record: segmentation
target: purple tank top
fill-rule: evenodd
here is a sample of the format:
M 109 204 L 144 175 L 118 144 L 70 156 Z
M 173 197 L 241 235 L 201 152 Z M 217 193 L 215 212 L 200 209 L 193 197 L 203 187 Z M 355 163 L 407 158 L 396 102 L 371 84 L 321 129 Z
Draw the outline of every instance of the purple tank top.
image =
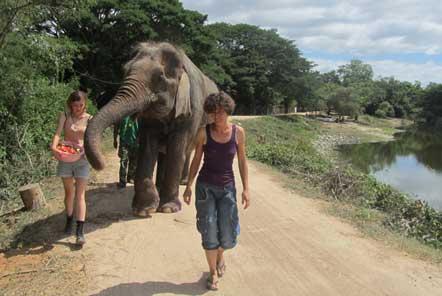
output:
M 231 139 L 225 143 L 217 143 L 211 136 L 210 129 L 210 125 L 206 126 L 207 143 L 203 146 L 204 156 L 204 161 L 203 166 L 199 173 L 198 180 L 199 181 L 212 185 L 223 187 L 235 184 L 234 175 L 232 167 L 234 158 L 237 151 L 236 136 L 236 126 L 232 124 L 232 132 Z

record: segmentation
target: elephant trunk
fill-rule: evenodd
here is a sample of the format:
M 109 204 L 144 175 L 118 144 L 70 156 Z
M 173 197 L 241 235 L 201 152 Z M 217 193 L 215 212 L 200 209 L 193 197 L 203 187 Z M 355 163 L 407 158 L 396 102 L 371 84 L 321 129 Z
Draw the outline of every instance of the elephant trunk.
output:
M 99 111 L 89 122 L 85 133 L 84 146 L 86 155 L 88 160 L 94 169 L 99 170 L 104 169 L 105 165 L 104 157 L 100 150 L 100 146 L 102 134 L 105 128 L 109 127 L 110 125 L 119 123 L 124 117 L 140 111 L 147 107 L 148 104 L 154 100 L 154 95 L 151 93 L 146 91 L 143 84 L 136 79 L 129 77 L 124 80 L 124 82 L 113 99 L 101 109 Z

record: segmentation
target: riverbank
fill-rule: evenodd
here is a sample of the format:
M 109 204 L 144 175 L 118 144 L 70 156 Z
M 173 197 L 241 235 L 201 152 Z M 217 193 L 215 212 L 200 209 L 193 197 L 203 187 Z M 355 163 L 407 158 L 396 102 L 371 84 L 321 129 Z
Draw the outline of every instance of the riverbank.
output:
M 336 160 L 338 155 L 335 152 L 338 145 L 358 144 L 365 143 L 390 141 L 394 140 L 394 134 L 405 131 L 403 130 L 412 125 L 412 121 L 404 119 L 398 119 L 394 118 L 388 119 L 382 119 L 364 115 L 359 117 L 359 121 L 347 121 L 342 123 L 338 123 L 331 121 L 318 120 L 321 132 L 315 140 L 313 144 L 317 151 L 326 157 L 330 157 Z
M 419 202 L 416 202 L 392 187 L 378 182 L 372 177 L 357 171 L 338 160 L 337 153 L 334 149 L 338 144 L 358 143 L 393 140 L 393 134 L 400 131 L 403 126 L 411 123 L 399 120 L 381 120 L 364 116 L 359 123 L 349 122 L 344 124 L 295 116 L 279 116 L 248 120 L 238 120 L 237 122 L 245 127 L 248 132 L 248 151 L 249 157 L 270 165 L 292 177 L 288 186 L 307 196 L 319 197 L 332 201 L 326 210 L 356 225 L 366 234 L 382 240 L 420 258 L 425 258 L 433 262 L 442 262 L 442 254 L 440 250 L 442 239 L 441 225 L 442 219 L 440 213 Z

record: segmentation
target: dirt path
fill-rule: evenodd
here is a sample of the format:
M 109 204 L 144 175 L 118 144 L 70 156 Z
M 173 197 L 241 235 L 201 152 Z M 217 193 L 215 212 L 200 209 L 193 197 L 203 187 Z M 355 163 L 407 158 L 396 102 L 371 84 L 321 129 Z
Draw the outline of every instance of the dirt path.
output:
M 442 274 L 439 268 L 408 257 L 379 243 L 362 237 L 359 232 L 350 226 L 321 212 L 321 202 L 301 197 L 286 190 L 279 182 L 281 176 L 259 164 L 250 163 L 250 179 L 253 201 L 252 207 L 246 211 L 240 210 L 241 233 L 238 247 L 233 251 L 227 253 L 228 270 L 221 282 L 219 293 L 207 292 L 204 288 L 204 280 L 207 275 L 204 254 L 200 246 L 200 239 L 195 227 L 195 211 L 193 205 L 176 214 L 156 214 L 150 219 L 132 219 L 130 207 L 133 187 L 118 191 L 114 186 L 117 170 L 118 160 L 116 156 L 109 156 L 107 171 L 98 174 L 97 183 L 88 190 L 89 210 L 89 225 L 86 244 L 82 251 L 87 259 L 86 269 L 91 280 L 89 295 L 200 295 L 204 294 L 235 295 L 417 295 L 442 295 Z

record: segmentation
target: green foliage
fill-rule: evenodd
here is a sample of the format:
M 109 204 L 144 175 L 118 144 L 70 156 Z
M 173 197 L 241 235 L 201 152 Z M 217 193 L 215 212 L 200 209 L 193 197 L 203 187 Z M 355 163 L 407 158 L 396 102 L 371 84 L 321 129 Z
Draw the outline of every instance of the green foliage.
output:
M 294 43 L 279 36 L 275 30 L 265 30 L 248 24 L 230 25 L 223 22 L 207 26 L 214 36 L 219 47 L 222 52 L 220 61 L 220 65 L 231 78 L 221 83 L 221 87 L 231 93 L 237 101 L 237 113 L 264 114 L 269 113 L 273 106 L 284 105 L 286 110 L 295 99 L 299 103 L 303 98 L 308 96 L 310 87 L 314 87 L 307 76 L 311 67 L 310 63 L 303 58 Z
M 195 64 L 205 70 L 219 80 L 228 80 L 222 68 L 217 66 L 217 53 L 214 40 L 204 25 L 207 17 L 195 11 L 185 10 L 179 1 L 141 0 L 99 0 L 86 2 L 77 9 L 73 10 L 60 9 L 48 11 L 48 17 L 52 22 L 41 21 L 37 26 L 51 35 L 65 35 L 79 45 L 80 53 L 76 58 L 74 68 L 77 74 L 81 75 L 81 86 L 92 89 L 92 96 L 103 101 L 97 102 L 103 106 L 115 93 L 123 77 L 122 65 L 130 59 L 131 50 L 136 43 L 146 41 L 168 41 L 184 49 Z
M 442 84 L 431 84 L 425 89 L 422 102 L 422 116 L 426 121 L 430 125 L 438 127 L 442 127 Z
M 241 125 L 245 128 L 247 135 L 247 149 L 248 157 L 276 167 L 291 175 L 301 176 L 319 187 L 329 196 L 334 199 L 348 202 L 366 209 L 374 209 L 386 213 L 384 222 L 386 226 L 415 238 L 436 248 L 442 248 L 442 213 L 433 209 L 423 202 L 414 200 L 390 186 L 379 182 L 372 176 L 347 166 L 342 167 L 334 165 L 323 157 L 310 144 L 317 134 L 317 128 L 312 122 L 296 117 L 266 117 L 261 119 L 242 121 Z
M 248 120 L 241 123 L 248 133 L 247 144 L 247 153 L 249 157 L 270 165 L 275 166 L 287 172 L 296 174 L 300 172 L 312 176 L 319 175 L 327 170 L 328 164 L 316 151 L 312 145 L 311 141 L 316 137 L 316 127 L 298 116 L 286 116 L 282 117 L 269 117 L 257 120 Z
M 394 110 L 390 103 L 386 101 L 385 101 L 381 103 L 375 113 L 376 116 L 379 117 L 384 118 L 388 116 L 389 117 L 395 116 L 394 115 Z
M 409 197 L 390 186 L 377 181 L 371 176 L 352 170 L 354 169 L 348 168 L 337 168 L 333 171 L 329 171 L 322 179 L 322 185 L 326 192 L 332 195 L 335 199 L 348 201 L 363 207 L 373 208 L 387 213 L 385 225 L 437 248 L 442 248 L 442 213 L 429 207 L 427 204 L 419 200 L 415 201 Z
M 371 91 L 367 92 L 369 95 L 365 98 L 364 103 L 365 110 L 368 114 L 380 117 L 390 116 L 393 117 L 398 117 L 413 116 L 416 112 L 416 108 L 422 96 L 422 89 L 419 83 L 412 84 L 408 82 L 401 82 L 392 78 L 382 78 L 382 79 L 375 81 L 371 84 Z M 386 102 L 390 105 L 385 105 Z
M 339 88 L 330 98 L 328 104 L 335 112 L 337 112 L 340 117 L 344 117 L 342 116 L 345 115 L 356 117 L 359 113 L 361 108 L 358 101 L 352 93 L 352 90 L 348 88 Z
M 337 72 L 340 78 L 340 80 L 345 87 L 351 86 L 357 83 L 370 82 L 373 77 L 373 71 L 371 65 L 365 64 L 359 60 L 351 60 L 349 64 L 343 65 L 338 68 Z
M 18 196 L 17 188 L 28 183 L 40 181 L 44 177 L 50 175 L 54 169 L 54 163 L 50 157 L 48 146 L 55 129 L 59 113 L 64 109 L 66 98 L 76 85 L 75 80 L 68 84 L 64 83 L 65 73 L 71 69 L 73 64 L 72 60 L 76 50 L 75 45 L 67 39 L 62 37 L 58 38 L 34 33 L 18 32 L 12 32 L 7 35 L 7 40 L 0 52 L 0 67 L 4 70 L 0 85 L 0 128 L 3 132 L 0 136 L 0 211 L 6 211 L 20 203 Z

